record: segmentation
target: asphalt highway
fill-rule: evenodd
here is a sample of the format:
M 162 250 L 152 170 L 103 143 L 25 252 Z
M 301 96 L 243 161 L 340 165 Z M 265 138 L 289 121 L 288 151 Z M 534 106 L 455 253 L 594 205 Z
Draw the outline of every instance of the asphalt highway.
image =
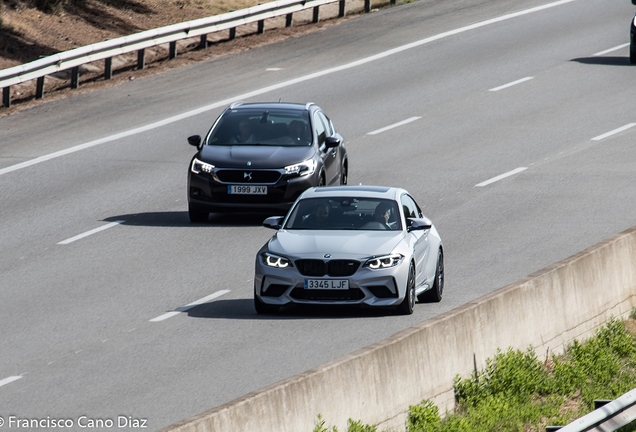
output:
M 75 431 L 92 420 L 113 420 L 113 430 L 133 430 L 134 419 L 143 420 L 149 430 L 161 428 L 384 339 L 405 328 L 476 299 L 636 225 L 634 80 L 628 58 L 629 24 L 635 9 L 629 1 L 575 0 L 552 3 L 544 0 L 423 0 L 361 16 L 317 32 L 92 93 L 74 96 L 0 119 L 0 418 L 71 420 Z M 252 302 L 253 255 L 274 232 L 260 226 L 266 215 L 213 215 L 206 225 L 188 223 L 185 177 L 194 148 L 186 143 L 186 136 L 205 133 L 220 111 L 232 101 L 280 100 L 301 102 L 314 101 L 324 109 L 346 141 L 350 159 L 349 183 L 400 186 L 410 191 L 436 225 L 446 246 L 446 291 L 440 304 L 417 304 L 412 316 L 349 310 L 292 308 L 272 317 L 256 316 Z

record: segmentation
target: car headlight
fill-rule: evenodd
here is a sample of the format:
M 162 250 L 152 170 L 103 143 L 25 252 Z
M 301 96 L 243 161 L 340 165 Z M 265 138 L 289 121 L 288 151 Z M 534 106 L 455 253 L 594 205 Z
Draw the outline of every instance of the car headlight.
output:
M 285 167 L 285 173 L 289 175 L 292 174 L 297 174 L 300 176 L 305 176 L 313 174 L 316 168 L 317 163 L 314 159 L 310 159 L 296 164 Z
M 373 269 L 383 269 L 392 267 L 396 266 L 402 262 L 404 256 L 400 254 L 392 254 L 378 257 L 374 257 L 370 259 L 365 262 L 364 266 Z
M 197 174 L 203 172 L 208 174 L 212 174 L 214 171 L 215 166 L 201 161 L 195 158 L 192 162 L 191 169 L 191 171 Z
M 268 253 L 264 253 L 262 256 L 264 264 L 270 267 L 279 268 L 286 268 L 291 266 L 291 262 L 287 259 L 273 254 Z

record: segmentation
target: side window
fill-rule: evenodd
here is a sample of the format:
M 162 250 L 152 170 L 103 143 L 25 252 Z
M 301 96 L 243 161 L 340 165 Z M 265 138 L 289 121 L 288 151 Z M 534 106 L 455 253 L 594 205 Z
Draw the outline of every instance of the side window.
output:
M 332 123 L 328 118 L 323 112 L 319 112 L 318 115 L 320 117 L 324 124 L 326 129 L 327 135 L 328 136 L 332 136 L 334 135 L 334 131 L 332 125 Z
M 419 206 L 412 197 L 409 196 L 413 201 L 415 205 L 416 211 L 417 216 L 415 217 L 422 218 L 424 217 L 423 213 L 420 208 Z
M 316 132 L 317 140 L 318 145 L 321 146 L 325 143 L 326 137 L 326 131 L 325 126 L 319 114 L 321 113 L 316 113 L 314 116 L 313 122 L 314 124 L 314 128 Z
M 402 205 L 405 218 L 416 218 L 420 217 L 419 213 L 418 208 L 415 202 L 410 196 L 406 195 L 402 195 L 401 200 Z M 408 225 L 405 219 L 404 223 L 408 226 Z

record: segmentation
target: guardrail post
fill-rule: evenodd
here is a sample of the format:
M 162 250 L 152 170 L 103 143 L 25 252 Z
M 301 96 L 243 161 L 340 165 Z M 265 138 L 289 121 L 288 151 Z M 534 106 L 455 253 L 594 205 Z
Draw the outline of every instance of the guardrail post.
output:
M 105 63 L 104 78 L 105 80 L 109 80 L 112 79 L 112 57 L 109 57 L 105 59 Z
M 139 51 L 138 49 L 137 68 L 138 70 L 144 69 L 145 65 L 145 49 L 140 49 Z
M 104 60 L 104 79 L 109 80 L 113 78 L 113 56 L 137 51 L 137 70 L 145 69 L 145 49 L 156 46 L 156 41 L 148 35 L 142 32 L 139 39 L 135 38 L 134 42 L 126 41 L 126 38 L 120 38 L 112 43 L 106 44 L 101 43 L 87 46 L 98 51 L 85 50 L 86 54 L 72 53 L 71 57 L 60 60 L 55 56 L 50 56 L 40 61 L 35 66 L 28 63 L 23 66 L 22 72 L 15 72 L 8 78 L 4 75 L 0 82 L 0 86 L 3 90 L 2 105 L 9 106 L 11 102 L 10 97 L 10 84 L 16 83 L 10 79 L 17 77 L 28 76 L 28 80 L 37 80 L 36 85 L 35 98 L 40 99 L 44 97 L 45 75 L 37 76 L 43 73 L 40 69 L 43 65 L 49 67 L 55 65 L 64 70 L 71 72 L 70 82 L 71 88 L 78 88 L 80 84 L 79 67 L 92 61 Z M 313 23 L 319 22 L 319 6 L 314 6 L 317 3 L 333 4 L 339 2 L 339 16 L 343 17 L 346 13 L 346 0 L 329 0 L 306 4 L 306 0 L 293 0 L 284 4 L 295 6 L 281 10 L 278 5 L 269 9 L 260 8 L 257 13 L 248 9 L 220 24 L 216 21 L 206 20 L 200 24 L 197 20 L 198 30 L 207 34 L 201 35 L 200 47 L 205 48 L 209 45 L 208 34 L 224 30 L 226 25 L 234 26 L 229 29 L 229 39 L 234 40 L 237 36 L 236 30 L 240 25 L 257 23 L 259 35 L 265 32 L 265 20 L 270 18 L 286 16 L 286 27 L 291 27 L 293 23 L 293 11 L 313 9 Z M 172 32 L 172 27 L 162 27 L 153 31 L 163 38 Z M 170 60 L 177 56 L 177 40 L 170 43 Z M 372 0 L 365 0 L 365 12 L 371 12 Z M 181 23 L 180 28 L 188 33 L 188 23 Z M 121 45 L 113 44 L 118 41 Z M 78 65 L 71 68 L 71 64 Z M 388 0 L 394 2 L 398 0 Z
M 594 400 L 594 410 L 598 409 L 609 403 L 613 401 L 614 400 Z
M 3 103 L 4 107 L 9 108 L 11 104 L 10 93 L 10 86 L 3 88 Z
M 365 0 L 365 3 L 364 10 L 367 14 L 368 13 L 371 11 L 371 0 Z
M 175 41 L 173 41 L 169 43 L 169 59 L 173 59 L 176 58 L 177 54 L 177 42 Z
M 44 76 L 40 77 L 38 77 L 36 83 L 36 99 L 42 99 L 44 94 Z
M 71 68 L 71 88 L 76 90 L 79 86 L 79 66 L 78 66 Z
M 200 49 L 206 49 L 208 46 L 207 34 L 204 34 L 200 36 L 199 50 Z

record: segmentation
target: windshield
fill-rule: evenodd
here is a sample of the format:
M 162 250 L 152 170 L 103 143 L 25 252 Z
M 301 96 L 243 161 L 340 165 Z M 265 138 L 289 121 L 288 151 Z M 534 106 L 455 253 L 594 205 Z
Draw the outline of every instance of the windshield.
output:
M 307 111 L 274 108 L 266 110 L 258 109 L 239 109 L 226 111 L 219 120 L 209 135 L 206 142 L 207 145 L 264 145 L 287 146 L 309 146 L 312 142 L 312 137 L 309 126 L 309 119 Z
M 292 211 L 283 229 L 296 230 L 376 230 L 380 231 L 389 230 L 402 230 L 397 204 L 393 200 L 372 198 L 335 197 L 337 198 L 312 198 L 299 201 Z

